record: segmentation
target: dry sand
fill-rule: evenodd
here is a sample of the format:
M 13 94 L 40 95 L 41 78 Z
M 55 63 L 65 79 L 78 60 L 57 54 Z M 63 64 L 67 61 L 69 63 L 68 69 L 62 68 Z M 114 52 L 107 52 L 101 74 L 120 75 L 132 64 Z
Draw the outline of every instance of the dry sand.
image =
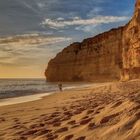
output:
M 114 83 L 111 84 L 109 83 L 99 87 L 93 87 L 75 90 L 72 90 L 47 96 L 40 100 L 30 102 L 7 106 L 0 107 L 0 140 L 140 140 L 140 80 L 134 80 L 134 81 Z

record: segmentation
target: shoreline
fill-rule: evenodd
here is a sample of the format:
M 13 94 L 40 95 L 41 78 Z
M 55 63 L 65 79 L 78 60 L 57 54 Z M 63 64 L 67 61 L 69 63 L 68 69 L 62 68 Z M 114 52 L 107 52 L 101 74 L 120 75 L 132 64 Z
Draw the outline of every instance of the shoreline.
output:
M 42 93 L 38 93 L 31 95 L 20 96 L 16 97 L 8 98 L 0 99 L 0 107 L 4 106 L 17 104 L 29 102 L 40 100 L 47 96 L 54 94 L 60 93 L 60 91 L 50 91 L 52 92 Z M 70 87 L 64 88 L 63 92 L 71 90 L 77 90 L 81 89 L 88 88 L 95 86 L 95 88 L 101 86 L 105 85 L 106 84 L 108 83 L 92 83 L 90 84 L 86 84 L 82 86 L 78 87 L 80 86 L 74 87 Z
M 43 97 L 48 96 L 52 94 L 54 94 L 54 92 L 49 92 L 47 93 L 41 93 L 33 95 L 29 95 L 18 97 L 8 98 L 4 99 L 0 99 L 0 107 L 10 105 L 18 104 L 23 103 L 30 102 L 42 99 Z

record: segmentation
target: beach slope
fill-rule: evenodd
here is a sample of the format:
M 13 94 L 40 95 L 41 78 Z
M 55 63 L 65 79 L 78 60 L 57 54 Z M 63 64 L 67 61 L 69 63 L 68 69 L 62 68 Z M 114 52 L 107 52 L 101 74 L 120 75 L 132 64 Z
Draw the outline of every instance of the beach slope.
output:
M 78 89 L 66 91 L 47 96 L 40 100 L 19 104 L 7 106 L 0 107 L 0 140 L 119 140 L 139 140 L 140 138 L 140 80 L 134 80 L 127 82 L 109 83 L 96 87 L 90 87 L 82 89 Z

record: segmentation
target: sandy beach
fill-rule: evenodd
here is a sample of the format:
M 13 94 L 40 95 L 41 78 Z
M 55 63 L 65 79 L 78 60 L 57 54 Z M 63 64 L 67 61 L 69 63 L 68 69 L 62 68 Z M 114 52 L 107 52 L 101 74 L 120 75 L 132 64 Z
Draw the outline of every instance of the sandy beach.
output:
M 90 87 L 79 89 L 75 89 L 54 94 L 47 96 L 42 99 L 34 101 L 12 105 L 4 106 L 0 106 L 0 140 L 119 140 L 140 140 L 140 80 L 128 81 L 130 82 L 106 83 L 103 85 L 95 87 Z

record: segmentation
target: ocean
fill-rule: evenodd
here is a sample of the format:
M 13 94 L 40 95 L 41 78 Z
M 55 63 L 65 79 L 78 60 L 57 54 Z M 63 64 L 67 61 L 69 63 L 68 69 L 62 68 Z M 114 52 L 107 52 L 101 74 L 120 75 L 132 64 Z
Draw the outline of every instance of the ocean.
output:
M 13 97 L 18 97 L 30 95 L 33 95 L 45 93 L 49 93 L 57 91 L 59 91 L 58 87 L 58 83 L 50 83 L 45 81 L 47 80 L 43 79 L 0 79 L 0 99 L 12 98 Z M 91 83 L 63 83 L 63 88 L 64 90 L 74 88 L 87 86 Z

